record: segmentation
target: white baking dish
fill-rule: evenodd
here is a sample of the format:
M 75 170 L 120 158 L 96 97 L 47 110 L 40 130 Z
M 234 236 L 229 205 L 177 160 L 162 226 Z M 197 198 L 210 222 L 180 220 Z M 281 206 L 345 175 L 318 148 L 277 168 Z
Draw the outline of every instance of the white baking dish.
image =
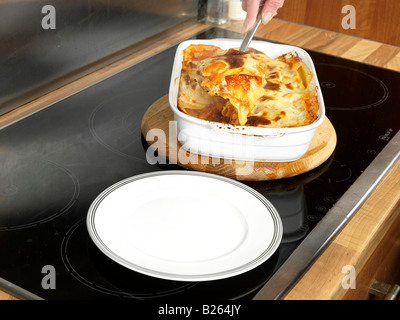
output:
M 306 64 L 314 75 L 313 81 L 318 87 L 319 112 L 316 121 L 307 126 L 292 128 L 267 128 L 231 125 L 199 119 L 188 115 L 180 111 L 177 106 L 177 98 L 179 87 L 179 80 L 182 64 L 182 51 L 191 44 L 206 44 L 215 45 L 223 49 L 236 48 L 240 46 L 241 40 L 233 39 L 213 39 L 211 40 L 190 40 L 182 42 L 177 49 L 174 61 L 169 91 L 169 102 L 174 115 L 177 127 L 178 140 L 184 149 L 194 154 L 225 159 L 242 160 L 262 162 L 288 162 L 297 160 L 306 153 L 315 131 L 318 126 L 322 124 L 325 116 L 325 107 L 314 65 L 311 58 L 306 51 L 298 47 L 276 44 L 265 41 L 252 41 L 250 46 L 265 53 L 272 58 L 276 58 L 283 54 L 293 51 L 297 52 L 299 56 Z

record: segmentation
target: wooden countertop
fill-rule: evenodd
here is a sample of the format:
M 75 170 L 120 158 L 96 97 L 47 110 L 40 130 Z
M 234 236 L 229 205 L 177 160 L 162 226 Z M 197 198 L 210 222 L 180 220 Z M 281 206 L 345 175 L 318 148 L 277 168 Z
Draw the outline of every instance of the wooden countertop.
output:
M 363 205 L 302 277 L 283 299 L 342 299 L 346 294 L 341 284 L 344 275 L 341 271 L 343 266 L 350 265 L 361 268 L 383 237 L 387 229 L 400 218 L 400 184 L 397 179 L 400 175 L 400 162 L 397 162 Z M 377 66 L 400 72 L 400 47 L 388 45 L 373 41 L 276 19 L 273 19 L 267 26 L 261 25 L 255 36 L 280 42 Z M 153 38 L 146 47 L 127 55 L 107 66 L 29 103 L 0 117 L 0 127 L 4 126 L 13 122 L 99 81 L 116 73 L 146 58 L 207 28 L 208 27 L 200 23 L 169 34 L 165 34 L 163 39 L 156 42 Z M 235 21 L 225 28 L 240 32 L 242 23 Z M 0 290 L 0 300 L 16 298 Z

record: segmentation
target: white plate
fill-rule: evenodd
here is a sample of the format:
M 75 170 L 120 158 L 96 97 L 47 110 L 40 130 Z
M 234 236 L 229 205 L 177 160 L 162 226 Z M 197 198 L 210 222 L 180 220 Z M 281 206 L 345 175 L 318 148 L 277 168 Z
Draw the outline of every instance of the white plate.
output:
M 88 231 L 93 241 L 103 253 L 116 262 L 132 270 L 158 278 L 186 281 L 204 281 L 221 279 L 237 275 L 253 269 L 267 260 L 279 246 L 282 236 L 282 222 L 276 210 L 268 200 L 251 188 L 237 181 L 216 175 L 198 172 L 176 171 L 162 171 L 131 177 L 115 184 L 104 191 L 96 198 L 89 209 L 87 220 Z

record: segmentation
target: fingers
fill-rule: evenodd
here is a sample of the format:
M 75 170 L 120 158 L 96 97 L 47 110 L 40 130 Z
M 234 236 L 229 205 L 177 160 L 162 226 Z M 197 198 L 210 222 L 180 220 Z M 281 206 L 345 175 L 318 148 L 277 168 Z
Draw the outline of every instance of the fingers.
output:
M 251 29 L 255 25 L 259 10 L 260 2 L 262 0 L 249 0 L 247 1 L 242 1 L 242 7 L 247 13 L 246 18 L 243 25 L 242 32 L 245 33 Z
M 247 12 L 246 18 L 243 25 L 242 32 L 245 33 L 251 29 L 255 25 L 260 5 L 265 1 L 265 3 L 262 9 L 262 20 L 263 24 L 267 24 L 277 13 L 277 10 L 283 6 L 285 0 L 246 0 L 242 0 L 242 6 L 243 10 Z
M 262 9 L 262 22 L 263 24 L 267 24 L 277 13 L 278 9 L 280 9 L 283 5 L 285 0 L 267 0 L 263 8 Z

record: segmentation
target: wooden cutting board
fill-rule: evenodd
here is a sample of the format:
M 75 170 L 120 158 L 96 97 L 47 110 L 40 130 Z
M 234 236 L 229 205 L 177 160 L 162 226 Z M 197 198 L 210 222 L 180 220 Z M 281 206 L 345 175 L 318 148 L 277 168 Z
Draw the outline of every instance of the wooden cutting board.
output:
M 169 106 L 168 95 L 166 95 L 153 103 L 146 112 L 143 117 L 141 125 L 142 134 L 151 148 L 150 152 L 153 156 L 154 161 L 160 160 L 160 163 L 166 159 L 171 163 L 176 164 L 187 169 L 216 174 L 242 181 L 259 181 L 281 179 L 295 176 L 309 171 L 317 167 L 326 161 L 332 154 L 336 146 L 337 139 L 335 130 L 328 118 L 317 128 L 308 150 L 300 159 L 292 162 L 261 162 L 245 161 L 227 160 L 196 155 L 186 151 L 182 148 L 176 137 L 176 130 L 171 129 L 175 125 L 173 113 Z M 161 129 L 163 133 L 155 136 L 152 133 L 161 131 L 148 132 L 153 129 Z M 153 151 L 157 151 L 156 155 Z

